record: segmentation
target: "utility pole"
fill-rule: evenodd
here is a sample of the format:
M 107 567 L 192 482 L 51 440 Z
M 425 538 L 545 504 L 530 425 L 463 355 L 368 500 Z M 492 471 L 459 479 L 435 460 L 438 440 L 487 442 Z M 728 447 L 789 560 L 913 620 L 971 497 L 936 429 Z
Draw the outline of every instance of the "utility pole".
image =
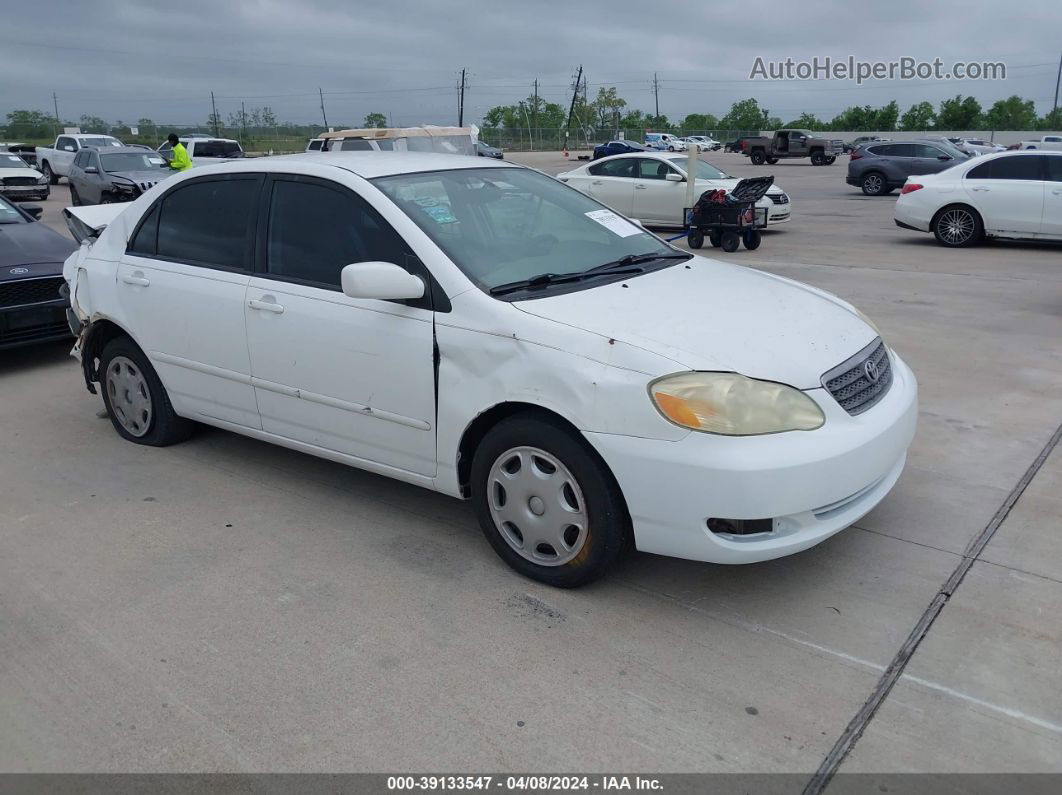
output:
M 582 81 L 582 72 L 583 68 L 580 64 L 575 80 L 572 100 L 570 106 L 567 122 L 566 131 L 570 129 L 571 122 L 574 111 L 574 106 L 579 93 L 580 86 Z
M 58 136 L 61 131 L 61 127 L 62 127 L 59 115 L 57 104 L 57 97 L 55 92 L 53 92 L 53 105 L 55 110 L 56 128 L 56 136 Z
M 246 142 L 246 118 L 245 105 L 244 101 L 241 101 L 241 115 L 240 119 L 241 125 L 241 143 Z
M 1060 55 L 1058 74 L 1056 78 L 1056 86 L 1054 98 L 1053 113 L 1058 107 L 1059 91 L 1060 83 L 1062 83 L 1062 55 Z
M 320 106 L 325 129 L 328 130 L 328 125 L 324 102 L 323 97 L 323 90 L 319 87 Z
M 458 127 L 463 127 L 464 103 L 464 99 L 466 84 L 466 69 L 461 69 L 461 79 L 459 91 L 459 106 L 458 110 L 459 112 Z
M 538 80 L 537 77 L 534 81 L 533 106 L 533 124 L 535 129 L 537 129 L 537 121 L 538 99 Z
M 219 134 L 218 129 L 218 120 L 216 107 L 214 93 L 215 92 L 211 91 L 212 115 L 211 120 L 213 129 L 213 133 L 216 138 Z
M 659 83 L 657 73 L 654 71 L 653 88 L 655 103 L 655 114 L 654 121 L 658 121 L 660 116 L 659 109 Z

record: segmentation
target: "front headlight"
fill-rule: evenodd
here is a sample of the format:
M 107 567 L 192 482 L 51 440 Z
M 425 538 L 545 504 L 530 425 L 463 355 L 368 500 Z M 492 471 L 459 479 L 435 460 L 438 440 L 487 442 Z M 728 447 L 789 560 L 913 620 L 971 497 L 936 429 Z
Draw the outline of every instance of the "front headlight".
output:
M 797 430 L 813 430 L 822 426 L 825 418 L 817 403 L 802 392 L 787 385 L 749 378 L 736 373 L 712 372 L 691 372 L 663 377 L 649 384 L 649 392 L 655 406 L 664 417 L 677 425 L 701 432 L 739 436 L 766 434 Z
M 42 176 L 36 180 L 37 184 L 42 185 L 49 184 L 49 180 L 46 176 Z

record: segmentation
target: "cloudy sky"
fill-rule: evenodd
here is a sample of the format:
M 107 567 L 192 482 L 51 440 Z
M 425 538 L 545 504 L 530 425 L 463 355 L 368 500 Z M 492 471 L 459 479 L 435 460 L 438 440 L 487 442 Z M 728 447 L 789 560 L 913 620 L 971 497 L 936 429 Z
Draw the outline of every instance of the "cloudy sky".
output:
M 592 96 L 600 85 L 615 86 L 632 107 L 653 111 L 653 71 L 660 76 L 660 111 L 675 120 L 693 111 L 723 115 L 734 100 L 755 95 L 770 112 L 787 120 L 807 110 L 827 119 L 850 104 L 882 104 L 895 97 L 903 109 L 917 101 L 971 93 L 985 105 L 1014 93 L 1035 100 L 1040 115 L 1051 109 L 1062 42 L 1062 9 L 1058 0 L 932 4 L 915 0 L 863 3 L 835 0 L 719 2 L 678 0 L 657 4 L 640 0 L 601 0 L 597 2 L 482 0 L 366 2 L 359 0 L 113 0 L 91 3 L 0 0 L 4 23 L 0 28 L 0 118 L 13 109 L 51 110 L 54 90 L 63 119 L 75 119 L 85 113 L 128 122 L 147 116 L 160 123 L 201 124 L 209 117 L 211 89 L 223 118 L 240 106 L 270 105 L 281 120 L 320 121 L 318 88 L 323 89 L 330 124 L 350 125 L 372 110 L 389 114 L 395 124 L 456 123 L 459 70 L 467 68 L 466 121 L 478 121 L 486 109 L 527 96 L 536 77 L 545 98 L 567 105 L 576 66 L 584 64 Z M 910 57 L 944 62 L 998 60 L 1009 65 L 1006 81 L 841 82 L 837 81 L 749 82 L 749 72 L 757 56 L 771 60 L 849 57 L 871 61 Z

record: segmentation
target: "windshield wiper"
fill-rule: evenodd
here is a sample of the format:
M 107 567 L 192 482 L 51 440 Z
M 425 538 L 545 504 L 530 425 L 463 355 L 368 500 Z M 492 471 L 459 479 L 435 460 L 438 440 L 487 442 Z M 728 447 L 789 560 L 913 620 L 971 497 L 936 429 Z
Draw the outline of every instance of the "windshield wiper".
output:
M 615 263 L 610 263 L 610 268 L 606 270 L 592 269 L 585 271 L 558 274 L 554 273 L 544 273 L 524 279 L 492 287 L 489 291 L 491 295 L 502 295 L 522 290 L 548 286 L 550 285 L 576 282 L 587 279 L 604 276 L 641 273 L 644 269 L 625 264 L 621 267 L 616 267 Z
M 622 268 L 658 260 L 680 259 L 684 260 L 692 258 L 692 254 L 674 252 L 661 254 L 649 253 L 627 255 L 617 260 L 593 267 L 583 273 L 592 274 L 607 273 L 616 268 Z

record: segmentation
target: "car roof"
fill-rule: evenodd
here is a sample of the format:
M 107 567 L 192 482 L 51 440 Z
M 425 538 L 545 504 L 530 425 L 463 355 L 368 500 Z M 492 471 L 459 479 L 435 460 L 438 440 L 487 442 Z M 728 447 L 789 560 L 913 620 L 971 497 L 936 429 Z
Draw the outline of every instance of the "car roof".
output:
M 195 174 L 241 172 L 268 171 L 271 164 L 288 163 L 300 163 L 341 168 L 367 179 L 392 175 L 477 168 L 525 168 L 518 164 L 470 156 L 439 153 L 379 151 L 342 151 L 338 152 L 312 152 L 256 158 L 247 158 L 234 162 L 203 167 L 195 169 Z
M 122 146 L 120 147 L 109 147 L 100 154 L 129 153 L 146 154 L 150 153 L 154 155 L 156 151 L 138 146 Z
M 179 137 L 179 140 L 185 141 L 191 141 L 212 142 L 216 141 L 232 143 L 238 143 L 240 142 L 234 139 L 218 138 L 200 135 L 194 135 L 190 136 L 183 136 Z

